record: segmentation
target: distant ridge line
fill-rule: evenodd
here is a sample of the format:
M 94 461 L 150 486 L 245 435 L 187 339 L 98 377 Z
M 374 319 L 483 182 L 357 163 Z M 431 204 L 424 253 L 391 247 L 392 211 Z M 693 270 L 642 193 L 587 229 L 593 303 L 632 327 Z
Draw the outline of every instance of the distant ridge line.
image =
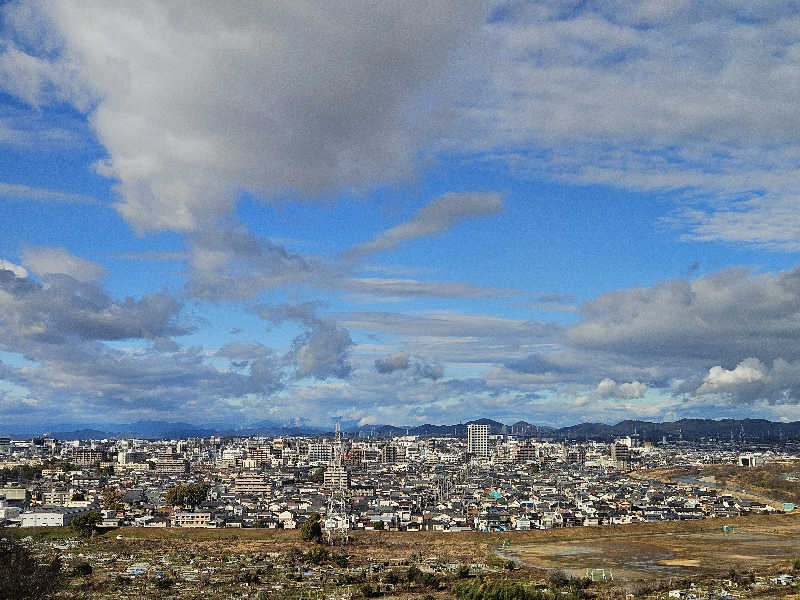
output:
M 435 437 L 465 436 L 467 425 L 473 423 L 489 425 L 491 434 L 497 435 L 504 434 L 522 437 L 551 438 L 557 440 L 607 440 L 636 433 L 642 441 L 660 441 L 663 437 L 693 441 L 710 438 L 739 441 L 742 432 L 748 441 L 800 440 L 800 421 L 788 422 L 777 422 L 764 419 L 682 419 L 675 421 L 655 422 L 639 420 L 625 420 L 613 425 L 601 423 L 584 423 L 558 428 L 521 421 L 510 424 L 484 418 L 477 420 L 448 425 L 424 424 L 415 426 L 375 425 L 360 425 L 354 422 L 342 422 L 342 430 L 347 434 L 368 437 L 387 437 L 407 435 Z M 325 435 L 330 433 L 328 428 L 300 425 L 290 425 L 267 421 L 256 422 L 241 428 L 235 428 L 225 425 L 197 425 L 159 421 L 142 421 L 134 423 L 71 428 L 69 424 L 58 426 L 27 427 L 0 433 L 16 439 L 30 439 L 48 432 L 51 437 L 62 439 L 114 439 L 136 437 L 147 439 L 174 439 L 215 436 L 232 437 L 298 435 Z

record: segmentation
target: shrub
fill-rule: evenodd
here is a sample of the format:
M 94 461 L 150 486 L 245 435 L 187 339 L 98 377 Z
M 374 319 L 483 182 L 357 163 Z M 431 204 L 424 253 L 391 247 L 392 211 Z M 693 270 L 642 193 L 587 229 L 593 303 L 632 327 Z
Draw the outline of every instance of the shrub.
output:
M 156 580 L 155 585 L 158 589 L 164 590 L 169 589 L 174 585 L 175 581 L 174 579 L 167 575 L 164 575 Z
M 422 572 L 417 566 L 411 565 L 408 569 L 406 575 L 406 580 L 410 583 L 416 582 L 420 580 L 422 576 Z
M 72 564 L 70 574 L 73 576 L 86 576 L 91 575 L 93 570 L 91 566 L 87 561 L 83 560 L 79 560 Z
M 42 564 L 39 558 L 34 555 L 28 547 L 19 542 L 12 539 L 1 539 L 0 544 L 0 598 L 24 598 L 28 600 L 42 600 L 54 596 L 63 586 L 64 582 L 61 571 L 61 560 L 57 557 Z
M 470 570 L 469 565 L 461 564 L 456 571 L 455 576 L 460 579 L 464 579 L 470 577 Z
M 326 548 L 319 547 L 311 549 L 306 555 L 306 558 L 311 562 L 316 565 L 318 565 L 328 560 L 329 556 L 329 552 Z
M 389 584 L 396 584 L 400 582 L 401 578 L 397 572 L 393 570 L 388 570 L 383 577 L 383 582 Z
M 332 559 L 337 566 L 343 568 L 347 568 L 349 561 L 346 555 L 335 555 Z
M 424 573 L 421 580 L 422 584 L 426 587 L 431 588 L 438 588 L 439 584 L 439 579 L 435 574 L 431 573 Z
M 375 587 L 368 583 L 364 583 L 360 588 L 361 593 L 365 598 L 369 598 L 376 597 L 380 595 L 380 591 Z
M 567 586 L 570 582 L 570 578 L 564 571 L 559 569 L 550 572 L 547 577 L 547 581 L 548 585 L 552 588 L 557 588 Z

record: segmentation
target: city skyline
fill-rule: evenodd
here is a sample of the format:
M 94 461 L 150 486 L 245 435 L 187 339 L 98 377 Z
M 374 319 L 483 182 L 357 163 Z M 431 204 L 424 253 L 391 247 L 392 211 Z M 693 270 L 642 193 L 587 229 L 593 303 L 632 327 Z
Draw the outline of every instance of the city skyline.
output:
M 800 421 L 800 219 L 797 168 L 800 146 L 796 92 L 800 66 L 797 9 L 721 2 L 544 3 L 276 4 L 258 6 L 181 3 L 111 7 L 102 2 L 18 2 L 0 6 L 0 428 L 155 420 L 244 426 L 264 420 L 330 426 L 335 416 L 361 425 L 451 423 L 481 418 L 555 426 L 634 419 L 733 418 Z

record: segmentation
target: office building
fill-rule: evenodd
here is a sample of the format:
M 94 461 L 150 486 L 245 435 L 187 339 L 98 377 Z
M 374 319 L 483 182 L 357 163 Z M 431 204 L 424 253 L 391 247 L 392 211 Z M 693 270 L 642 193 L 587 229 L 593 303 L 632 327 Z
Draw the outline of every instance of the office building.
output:
M 467 453 L 482 458 L 488 457 L 489 453 L 488 449 L 489 425 L 473 424 L 467 425 Z

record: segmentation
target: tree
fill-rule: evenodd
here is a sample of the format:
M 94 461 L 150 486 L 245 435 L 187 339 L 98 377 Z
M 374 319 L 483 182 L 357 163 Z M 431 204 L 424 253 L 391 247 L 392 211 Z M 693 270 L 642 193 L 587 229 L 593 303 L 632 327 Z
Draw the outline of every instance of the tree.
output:
M 64 580 L 61 570 L 61 563 L 60 558 L 54 557 L 48 562 L 42 563 L 38 557 L 34 556 L 29 548 L 16 540 L 2 539 L 0 543 L 0 598 L 14 598 L 18 600 L 42 600 L 53 596 L 64 586 Z
M 385 526 L 384 522 L 382 521 L 377 521 L 374 525 L 374 529 L 377 530 L 384 530 Z
M 102 521 L 102 517 L 100 513 L 96 511 L 91 511 L 74 517 L 71 522 L 71 528 L 83 537 L 90 537 L 93 532 L 97 530 L 98 526 Z
M 186 485 L 179 484 L 169 489 L 166 494 L 165 499 L 166 503 L 172 506 L 190 506 L 194 508 L 206 500 L 209 489 L 209 485 L 198 483 Z
M 186 501 L 191 507 L 196 507 L 206 500 L 210 487 L 205 484 L 198 483 L 186 486 Z
M 108 510 L 119 511 L 123 509 L 122 497 L 119 491 L 113 490 L 107 490 L 102 495 L 102 507 Z
M 324 481 L 324 477 L 325 467 L 317 467 L 309 472 L 308 480 L 315 483 L 321 483 Z
M 305 541 L 309 541 L 320 542 L 322 539 L 321 517 L 319 513 L 313 512 L 301 527 L 301 538 Z
M 172 506 L 185 506 L 187 503 L 187 487 L 181 484 L 179 484 L 169 489 L 166 493 L 165 500 L 166 503 Z

